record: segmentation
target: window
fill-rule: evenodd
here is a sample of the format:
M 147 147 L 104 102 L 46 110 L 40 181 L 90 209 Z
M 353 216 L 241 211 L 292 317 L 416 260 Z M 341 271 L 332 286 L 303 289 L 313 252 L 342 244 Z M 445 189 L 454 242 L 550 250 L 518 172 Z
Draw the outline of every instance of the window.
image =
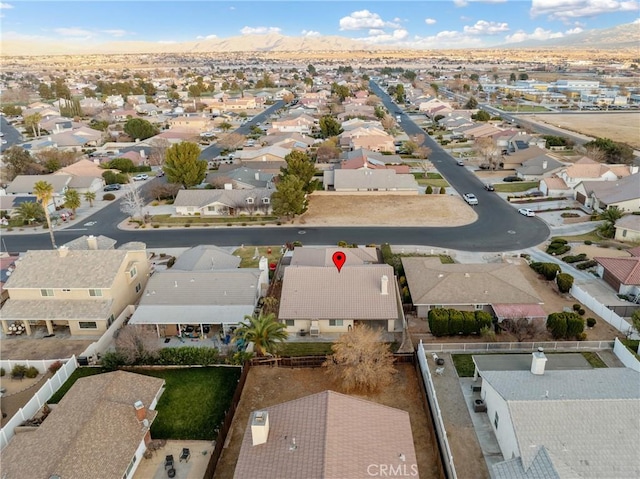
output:
M 483 309 L 483 305 L 481 304 L 475 304 L 474 307 L 475 310 L 481 310 Z
M 499 417 L 497 411 L 495 413 L 494 421 L 494 425 L 497 431 L 499 422 Z
M 625 237 L 627 236 L 627 231 L 625 228 L 622 233 L 622 236 Z
M 129 271 L 130 278 L 134 278 L 137 274 L 137 268 L 134 266 L 133 265 Z
M 54 293 L 52 289 L 41 289 L 41 296 L 45 297 L 49 297 L 54 296 Z
M 97 329 L 97 323 L 94 321 L 80 321 L 79 324 L 79 328 L 82 329 Z
M 141 289 L 141 285 L 139 282 L 136 286 L 135 290 L 137 294 Z
M 70 289 L 62 289 L 63 292 L 69 292 L 72 290 Z
M 89 295 L 93 297 L 102 297 L 102 293 L 101 289 L 89 289 Z
M 285 323 L 287 327 L 291 327 L 295 326 L 295 320 L 285 320 Z
M 262 201 L 263 204 L 269 204 L 270 202 L 270 198 L 263 198 Z
M 254 204 L 254 198 L 253 198 L 250 197 L 246 199 L 247 204 Z
M 331 319 L 333 320 L 329 320 L 329 326 L 343 326 L 343 320 L 341 319 L 337 319 L 339 320 Z

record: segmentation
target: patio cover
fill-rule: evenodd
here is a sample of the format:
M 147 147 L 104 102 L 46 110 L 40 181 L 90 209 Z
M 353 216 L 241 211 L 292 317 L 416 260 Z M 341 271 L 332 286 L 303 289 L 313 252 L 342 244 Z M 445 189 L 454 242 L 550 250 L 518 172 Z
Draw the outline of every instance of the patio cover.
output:
M 505 319 L 536 318 L 546 318 L 547 314 L 543 308 L 538 304 L 491 304 L 492 307 L 497 318 L 501 321 Z
M 237 324 L 243 320 L 246 315 L 251 316 L 254 312 L 254 306 L 250 305 L 196 305 L 190 306 L 178 305 L 174 306 L 166 305 L 146 305 L 137 307 L 128 324 L 149 325 L 196 324 Z

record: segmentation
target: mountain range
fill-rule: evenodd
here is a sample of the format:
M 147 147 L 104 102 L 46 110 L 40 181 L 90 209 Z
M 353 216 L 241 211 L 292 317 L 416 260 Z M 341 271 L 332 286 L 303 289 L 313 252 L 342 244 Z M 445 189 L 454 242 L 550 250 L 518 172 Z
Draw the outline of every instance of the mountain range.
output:
M 263 35 L 245 35 L 226 38 L 217 38 L 178 43 L 130 42 L 123 41 L 98 44 L 86 44 L 64 42 L 12 41 L 2 41 L 1 56 L 84 54 L 169 53 L 263 52 L 334 52 L 399 49 L 397 45 L 377 45 L 339 36 L 292 37 L 274 33 Z M 544 41 L 531 41 L 494 46 L 490 48 L 516 49 L 537 48 L 597 49 L 608 50 L 637 48 L 640 43 L 640 25 L 636 23 L 621 25 L 606 29 L 595 29 Z

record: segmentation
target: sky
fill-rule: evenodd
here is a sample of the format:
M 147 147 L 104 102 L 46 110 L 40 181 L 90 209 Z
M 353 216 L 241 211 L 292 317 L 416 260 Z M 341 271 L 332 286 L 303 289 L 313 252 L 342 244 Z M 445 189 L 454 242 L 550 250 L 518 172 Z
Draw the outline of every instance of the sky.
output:
M 408 48 L 477 48 L 503 44 L 562 37 L 590 29 L 611 27 L 627 23 L 636 23 L 640 29 L 639 12 L 640 0 L 502 0 L 336 1 L 332 0 L 258 1 L 185 1 L 179 0 L 117 1 L 41 1 L 19 0 L 0 3 L 1 40 L 32 40 L 46 42 L 104 43 L 114 41 L 143 41 L 171 43 L 263 33 L 277 33 L 288 36 L 340 36 L 364 40 L 370 43 Z

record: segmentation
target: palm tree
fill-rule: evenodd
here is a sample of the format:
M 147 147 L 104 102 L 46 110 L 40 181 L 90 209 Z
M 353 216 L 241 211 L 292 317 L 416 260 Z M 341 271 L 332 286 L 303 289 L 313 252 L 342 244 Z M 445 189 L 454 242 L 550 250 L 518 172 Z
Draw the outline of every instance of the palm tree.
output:
M 74 218 L 75 217 L 76 211 L 81 205 L 81 199 L 78 191 L 72 189 L 68 189 L 65 193 L 65 199 L 64 206 L 72 210 Z
M 600 214 L 599 219 L 606 221 L 599 228 L 600 233 L 605 237 L 612 238 L 615 234 L 615 225 L 616 221 L 622 217 L 624 213 L 621 209 L 616 206 L 611 206 L 605 210 Z
M 234 340 L 243 339 L 246 343 L 253 342 L 255 350 L 258 356 L 263 356 L 267 353 L 271 354 L 275 351 L 276 343 L 285 340 L 288 336 L 285 325 L 275 320 L 275 316 L 272 312 L 271 314 L 255 316 L 244 316 L 245 321 L 235 330 L 234 336 Z
M 40 203 L 44 211 L 45 217 L 47 224 L 49 230 L 52 246 L 55 250 L 57 248 L 55 242 L 48 206 L 51 201 L 53 197 L 53 186 L 49 183 L 45 181 L 37 181 L 34 186 L 33 191 L 37 199 Z
M 95 201 L 96 197 L 96 193 L 92 191 L 88 191 L 83 194 L 85 201 L 89 202 L 91 208 L 92 206 L 93 208 L 93 201 Z
M 25 224 L 30 224 L 34 221 L 41 221 L 44 217 L 44 212 L 42 206 L 36 202 L 31 201 L 22 203 L 16 207 L 15 212 L 15 217 L 22 221 L 24 225 Z

